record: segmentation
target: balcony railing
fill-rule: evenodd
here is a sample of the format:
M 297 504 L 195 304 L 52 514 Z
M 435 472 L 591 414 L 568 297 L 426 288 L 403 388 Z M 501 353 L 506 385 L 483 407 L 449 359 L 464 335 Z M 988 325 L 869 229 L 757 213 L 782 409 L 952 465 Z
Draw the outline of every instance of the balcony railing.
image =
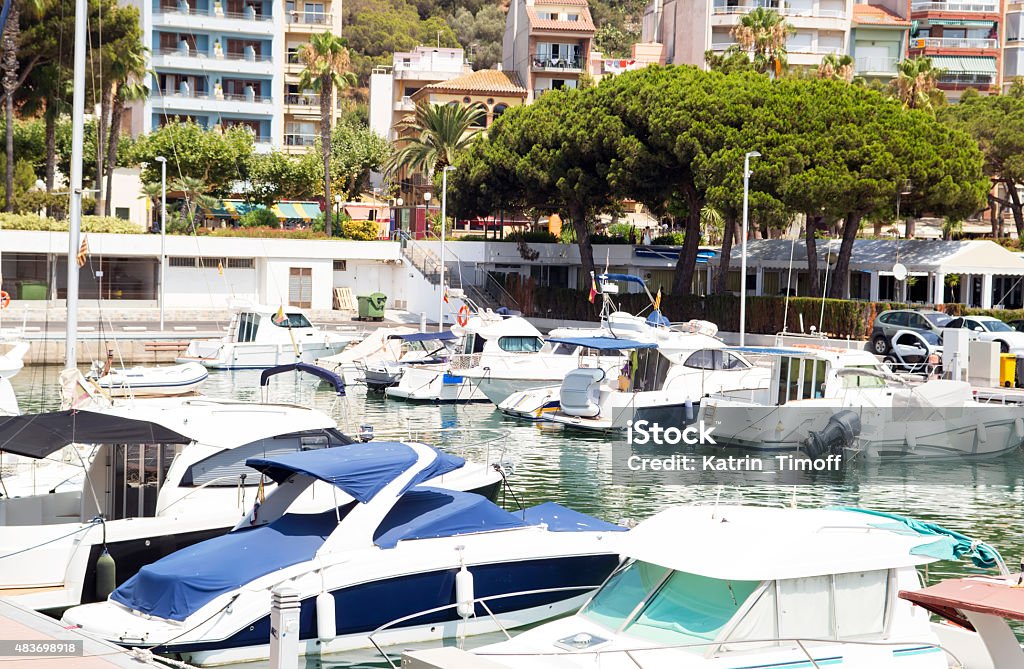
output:
M 394 103 L 393 108 L 396 111 L 415 111 L 416 105 L 410 96 L 403 96 L 402 98 Z
M 926 11 L 938 11 L 972 13 L 999 13 L 999 6 L 995 3 L 969 3 L 947 2 L 912 2 L 911 9 L 912 12 Z
M 715 5 L 712 10 L 713 15 L 744 15 L 750 13 L 754 8 L 763 6 L 768 9 L 772 9 L 782 16 L 820 18 L 829 18 L 844 19 L 847 15 L 845 11 L 841 10 L 816 9 L 810 8 L 776 7 L 767 4 L 763 5 Z
M 944 85 L 976 85 L 987 86 L 993 84 L 993 76 L 984 74 L 960 73 L 955 72 L 951 73 L 947 72 L 938 78 L 938 83 Z
M 158 7 L 154 10 L 154 14 L 176 15 L 187 16 L 208 16 L 218 18 L 224 18 L 240 20 L 272 21 L 273 16 L 258 13 L 253 9 L 242 12 L 232 12 L 222 11 L 218 13 L 212 8 L 208 10 L 199 10 L 186 5 L 180 5 L 177 7 Z
M 733 47 L 740 46 L 735 42 L 730 42 L 726 43 L 711 43 L 711 50 L 717 52 L 721 51 L 725 51 Z
M 155 55 L 173 56 L 241 61 L 260 62 L 272 61 L 272 56 L 252 53 L 221 52 L 221 55 L 217 55 L 211 51 L 209 53 L 198 49 L 177 47 L 163 47 L 155 50 Z
M 791 44 L 786 47 L 788 54 L 809 54 L 818 55 L 841 54 L 843 50 L 841 46 L 827 46 L 813 45 Z
M 285 95 L 285 103 L 290 105 L 313 106 L 319 106 L 320 102 L 320 98 L 319 94 L 313 93 L 307 93 L 295 94 L 291 93 Z
M 224 93 L 217 95 L 206 91 L 188 92 L 184 92 L 179 90 L 171 91 L 162 91 L 158 89 L 153 92 L 154 97 L 167 98 L 175 98 L 203 100 L 243 102 L 248 102 L 269 103 L 273 99 L 269 96 L 240 94 L 230 94 Z
M 284 142 L 286 146 L 312 147 L 316 144 L 317 138 L 317 134 L 303 134 L 292 133 L 284 135 Z
M 578 56 L 574 57 L 563 57 L 553 56 L 549 53 L 539 53 L 531 55 L 531 61 L 534 69 L 556 70 L 577 70 L 582 69 L 582 58 Z
M 305 12 L 295 11 L 287 14 L 287 19 L 289 24 L 309 25 L 328 25 L 332 23 L 332 14 L 320 12 Z
M 929 37 L 927 38 L 911 38 L 909 48 L 912 50 L 926 48 L 953 49 L 999 49 L 999 43 L 997 39 L 974 38 L 961 38 Z
M 895 74 L 897 70 L 897 63 L 899 62 L 897 58 L 881 57 L 861 57 L 855 59 L 855 71 L 862 73 L 890 73 Z

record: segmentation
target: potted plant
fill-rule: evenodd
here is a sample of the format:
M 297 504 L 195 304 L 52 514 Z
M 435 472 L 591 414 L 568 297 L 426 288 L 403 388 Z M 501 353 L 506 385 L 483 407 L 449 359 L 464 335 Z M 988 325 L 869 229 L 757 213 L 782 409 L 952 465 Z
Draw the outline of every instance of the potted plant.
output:
M 220 100 L 224 100 L 224 94 L 220 78 L 216 78 L 214 85 L 214 95 L 215 99 Z
M 219 38 L 215 40 L 214 47 L 214 52 L 215 58 L 221 59 L 224 57 L 223 50 Z

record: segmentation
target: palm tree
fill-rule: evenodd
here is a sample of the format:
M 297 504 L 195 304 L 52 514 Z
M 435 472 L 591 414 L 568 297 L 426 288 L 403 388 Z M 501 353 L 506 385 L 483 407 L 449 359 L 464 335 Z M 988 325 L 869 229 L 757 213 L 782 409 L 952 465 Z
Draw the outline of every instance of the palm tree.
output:
M 3 57 L 2 62 L 3 72 L 3 86 L 5 94 L 6 151 L 5 211 L 13 212 L 13 196 L 14 160 L 13 139 L 14 113 L 14 95 L 19 85 L 18 76 L 18 48 L 20 40 L 20 16 L 23 11 L 30 16 L 38 16 L 44 9 L 44 0 L 12 0 L 6 22 L 3 28 L 2 41 Z
M 479 107 L 466 107 L 456 104 L 441 105 L 422 103 L 417 106 L 414 120 L 410 126 L 414 134 L 401 149 L 394 154 L 389 167 L 392 172 L 403 170 L 411 172 L 421 172 L 429 176 L 454 163 L 456 156 L 468 146 L 474 137 L 474 128 L 478 127 L 482 111 Z
M 350 57 L 346 42 L 342 39 L 329 32 L 313 35 L 309 44 L 303 46 L 299 55 L 305 67 L 300 77 L 299 87 L 304 90 L 312 90 L 320 94 L 320 146 L 323 158 L 325 211 L 329 213 L 332 201 L 331 184 L 331 124 L 333 116 L 332 101 L 333 88 L 343 89 L 356 84 L 357 80 L 351 69 Z M 330 237 L 333 226 L 325 225 L 325 229 Z
M 788 37 L 795 32 L 794 28 L 783 19 L 775 10 L 757 7 L 742 17 L 739 24 L 732 29 L 731 33 L 743 50 L 751 52 L 755 69 L 762 73 L 770 72 L 779 78 L 786 66 L 787 55 L 786 44 Z
M 149 211 L 155 212 L 150 221 L 150 228 L 152 228 L 160 221 L 160 207 L 162 202 L 163 186 L 161 182 L 150 182 L 142 185 L 138 199 L 148 199 L 150 203 Z
M 841 80 L 848 83 L 853 80 L 854 68 L 853 69 L 854 61 L 850 55 L 829 54 L 824 57 L 819 65 L 817 72 L 817 78 Z
M 109 215 L 110 203 L 112 196 L 113 175 L 117 162 L 117 152 L 119 143 L 121 119 L 127 103 L 148 98 L 149 90 L 144 82 L 149 73 L 146 69 L 146 62 L 148 49 L 139 43 L 134 43 L 128 48 L 120 49 L 111 61 L 110 68 L 110 75 L 113 80 L 113 91 L 110 97 L 111 103 L 109 137 L 107 144 L 106 177 L 106 194 L 102 201 L 104 205 L 104 211 L 98 211 L 98 215 Z M 100 177 L 96 181 L 100 186 Z M 100 198 L 96 198 L 99 206 Z
M 913 109 L 932 109 L 936 96 L 941 94 L 937 87 L 938 78 L 946 71 L 933 67 L 930 57 L 921 57 L 902 60 L 898 65 L 898 76 L 890 85 L 896 98 L 900 100 L 905 107 Z
M 183 176 L 174 180 L 171 184 L 171 188 L 182 193 L 184 201 L 179 211 L 180 221 L 182 229 L 188 229 L 190 224 L 194 232 L 195 214 L 199 207 L 210 209 L 216 207 L 218 203 L 217 199 L 206 194 L 207 184 L 201 179 L 187 176 Z

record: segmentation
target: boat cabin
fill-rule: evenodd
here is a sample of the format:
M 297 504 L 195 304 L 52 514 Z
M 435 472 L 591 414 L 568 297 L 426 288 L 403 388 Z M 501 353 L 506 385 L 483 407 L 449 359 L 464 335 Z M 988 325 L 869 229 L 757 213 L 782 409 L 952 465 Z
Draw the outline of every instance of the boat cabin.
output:
M 771 365 L 771 386 L 750 399 L 761 404 L 781 406 L 797 401 L 840 397 L 845 392 L 852 389 L 884 389 L 887 382 L 880 376 L 884 369 L 875 357 L 868 351 L 818 347 L 745 347 L 734 349 L 758 363 Z M 837 374 L 839 369 L 864 369 L 867 374 Z
M 291 307 L 278 309 L 267 307 L 253 307 L 235 313 L 230 324 L 228 340 L 235 343 L 244 343 L 265 342 L 272 343 L 287 341 L 300 331 L 304 334 L 313 330 L 313 325 L 303 313 Z

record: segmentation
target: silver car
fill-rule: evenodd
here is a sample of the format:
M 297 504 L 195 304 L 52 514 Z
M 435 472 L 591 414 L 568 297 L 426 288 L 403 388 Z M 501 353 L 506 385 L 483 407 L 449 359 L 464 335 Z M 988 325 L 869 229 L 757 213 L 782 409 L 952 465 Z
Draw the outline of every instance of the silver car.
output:
M 932 310 L 892 310 L 881 312 L 875 320 L 871 337 L 871 350 L 877 355 L 883 356 L 891 351 L 891 339 L 897 332 L 908 330 L 920 332 L 930 332 L 941 338 L 941 331 L 952 319 L 948 314 Z

